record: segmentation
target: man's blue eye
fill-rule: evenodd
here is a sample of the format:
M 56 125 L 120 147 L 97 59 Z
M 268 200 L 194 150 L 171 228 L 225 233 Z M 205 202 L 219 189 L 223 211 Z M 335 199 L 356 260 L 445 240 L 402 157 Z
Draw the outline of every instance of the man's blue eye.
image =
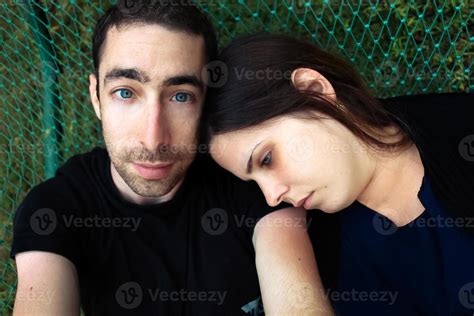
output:
M 188 100 L 190 97 L 188 93 L 186 93 L 180 92 L 176 94 L 173 98 L 175 98 L 177 102 L 184 102 L 188 101 Z
M 120 97 L 124 99 L 129 99 L 133 97 L 133 92 L 127 89 L 120 89 L 115 92 L 119 92 Z

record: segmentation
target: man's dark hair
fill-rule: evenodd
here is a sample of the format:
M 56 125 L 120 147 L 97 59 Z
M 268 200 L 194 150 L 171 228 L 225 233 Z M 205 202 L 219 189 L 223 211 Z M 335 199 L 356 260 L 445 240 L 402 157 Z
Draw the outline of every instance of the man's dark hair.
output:
M 154 0 L 119 0 L 118 4 L 110 7 L 98 21 L 95 27 L 93 37 L 93 46 L 92 51 L 93 55 L 94 71 L 97 78 L 99 73 L 99 65 L 103 50 L 103 45 L 105 41 L 108 30 L 114 27 L 120 28 L 134 24 L 156 24 L 172 30 L 179 31 L 196 35 L 202 35 L 204 39 L 206 59 L 207 62 L 215 59 L 217 54 L 217 41 L 215 31 L 211 23 L 204 12 L 201 11 L 192 1 Z

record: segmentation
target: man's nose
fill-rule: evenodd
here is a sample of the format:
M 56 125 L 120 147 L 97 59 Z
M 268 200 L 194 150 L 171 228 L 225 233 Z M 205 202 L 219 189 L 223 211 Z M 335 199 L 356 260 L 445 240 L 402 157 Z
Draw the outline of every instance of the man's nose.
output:
M 169 145 L 170 141 L 170 128 L 169 119 L 166 114 L 166 111 L 164 111 L 163 106 L 158 102 L 153 103 L 155 104 L 150 104 L 147 108 L 145 112 L 145 117 L 143 121 L 144 126 L 143 127 L 142 142 L 145 147 L 149 150 L 153 152 L 157 150 L 161 146 L 165 145 Z

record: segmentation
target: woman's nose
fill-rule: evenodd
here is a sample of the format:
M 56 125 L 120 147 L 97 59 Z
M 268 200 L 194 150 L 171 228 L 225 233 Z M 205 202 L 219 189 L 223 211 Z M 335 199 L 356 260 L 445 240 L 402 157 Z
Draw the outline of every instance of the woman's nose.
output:
M 281 184 L 273 182 L 272 184 L 271 182 L 263 185 L 259 185 L 263 192 L 266 200 L 267 204 L 272 207 L 276 206 L 282 202 L 284 194 L 288 191 L 288 186 Z

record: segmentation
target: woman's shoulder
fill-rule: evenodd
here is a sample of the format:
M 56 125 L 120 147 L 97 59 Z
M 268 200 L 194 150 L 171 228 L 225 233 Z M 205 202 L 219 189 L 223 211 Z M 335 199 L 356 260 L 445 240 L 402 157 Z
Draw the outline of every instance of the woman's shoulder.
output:
M 474 94 L 462 93 L 445 93 L 437 94 L 427 94 L 407 95 L 384 99 L 379 99 L 386 110 L 395 115 L 410 127 L 414 132 L 427 133 L 433 136 L 440 136 L 444 139 L 452 139 L 466 136 L 474 133 L 474 126 L 473 122 L 474 112 Z
M 447 93 L 445 94 L 432 94 L 403 96 L 381 100 L 384 107 L 397 119 L 400 126 L 409 133 L 414 142 L 419 148 L 426 159 L 438 158 L 442 165 L 455 164 L 460 167 L 472 171 L 474 176 L 474 94 L 461 94 Z
M 398 107 L 403 106 L 409 107 L 415 105 L 417 109 L 421 109 L 434 106 L 439 107 L 438 109 L 447 111 L 448 113 L 452 108 L 452 106 L 461 107 L 472 108 L 472 101 L 474 97 L 474 93 L 431 93 L 427 94 L 422 94 L 404 95 L 387 98 L 377 98 L 385 105 Z
M 474 126 L 473 122 L 474 114 L 474 94 L 458 94 L 448 93 L 446 94 L 436 94 L 405 96 L 381 100 L 385 108 L 397 117 L 404 126 L 420 150 L 426 172 L 430 177 L 435 195 L 439 197 L 446 208 L 453 211 L 457 217 L 474 216 L 474 196 L 471 191 L 474 186 Z

